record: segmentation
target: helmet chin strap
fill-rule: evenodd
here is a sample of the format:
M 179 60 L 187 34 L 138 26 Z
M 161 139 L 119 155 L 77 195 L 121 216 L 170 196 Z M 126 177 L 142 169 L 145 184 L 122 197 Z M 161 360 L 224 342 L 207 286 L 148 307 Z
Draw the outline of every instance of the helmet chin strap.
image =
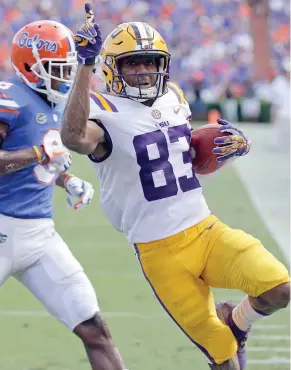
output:
M 128 94 L 131 98 L 133 100 L 140 102 L 144 102 L 148 100 L 153 99 L 157 94 L 157 88 L 155 85 L 151 87 L 146 89 L 141 89 L 136 87 L 130 86 L 128 83 L 127 84 L 123 78 L 124 84 L 125 87 L 124 87 L 126 94 Z M 142 96 L 140 96 L 140 91 L 141 93 Z

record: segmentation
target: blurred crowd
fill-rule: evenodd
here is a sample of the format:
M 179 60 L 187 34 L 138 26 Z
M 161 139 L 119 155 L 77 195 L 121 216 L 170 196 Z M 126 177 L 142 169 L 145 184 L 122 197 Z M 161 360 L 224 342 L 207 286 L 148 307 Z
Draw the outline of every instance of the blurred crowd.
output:
M 213 100 L 221 93 L 216 89 L 222 85 L 226 94 L 231 83 L 232 94 L 247 96 L 251 96 L 252 92 L 251 78 L 252 74 L 252 52 L 253 44 L 249 29 L 250 10 L 245 0 L 182 0 L 90 0 L 95 7 L 98 21 L 101 25 L 104 37 L 111 32 L 114 27 L 120 23 L 128 21 L 145 21 L 158 30 L 165 39 L 172 55 L 171 73 L 174 80 L 179 83 L 189 97 L 194 97 L 198 90 L 203 91 L 204 100 Z M 10 44 L 14 34 L 25 24 L 40 19 L 52 19 L 65 24 L 75 32 L 84 20 L 84 0 L 1 0 L 0 9 L 1 26 L 0 31 L 0 79 L 8 78 L 11 72 L 9 54 Z M 277 71 L 281 72 L 288 69 L 290 48 L 289 30 L 290 24 L 290 0 L 270 0 L 270 20 L 269 25 L 272 49 L 272 53 Z M 96 78 L 94 84 L 98 87 L 100 81 Z

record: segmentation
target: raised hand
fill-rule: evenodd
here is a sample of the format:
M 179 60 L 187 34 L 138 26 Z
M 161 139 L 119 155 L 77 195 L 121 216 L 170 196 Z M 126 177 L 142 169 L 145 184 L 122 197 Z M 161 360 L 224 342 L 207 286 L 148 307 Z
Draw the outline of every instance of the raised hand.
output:
M 99 25 L 95 23 L 94 14 L 91 8 L 91 4 L 87 3 L 85 4 L 86 20 L 82 27 L 75 33 L 75 41 L 77 56 L 78 63 L 85 65 L 94 65 L 97 63 L 101 48 L 102 44 L 102 37 Z

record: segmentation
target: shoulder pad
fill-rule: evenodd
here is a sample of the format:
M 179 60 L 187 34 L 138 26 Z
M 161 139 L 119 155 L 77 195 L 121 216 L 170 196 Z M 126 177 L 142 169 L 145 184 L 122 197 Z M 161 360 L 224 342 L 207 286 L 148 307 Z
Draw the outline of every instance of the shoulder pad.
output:
M 91 94 L 90 92 L 90 114 L 94 112 L 102 111 L 113 112 L 118 112 L 118 110 L 115 104 L 113 104 L 111 100 L 109 95 L 107 95 L 99 93 L 92 92 Z
M 177 98 L 179 103 L 182 104 L 186 104 L 186 102 L 183 91 L 182 90 L 179 86 L 172 82 L 168 82 L 167 87 L 168 85 L 169 90 L 171 90 L 175 94 Z
M 11 82 L 0 81 L 0 92 L 1 96 L 0 101 L 0 106 L 8 107 L 13 108 L 21 108 L 29 104 L 30 100 L 33 105 L 34 103 L 33 96 L 30 95 L 29 92 L 28 88 L 23 83 L 23 86 L 19 84 L 15 84 Z
M 0 121 L 8 124 L 16 119 L 20 113 L 21 105 L 18 98 L 16 96 L 15 91 L 15 87 L 16 87 L 13 83 L 2 81 L 0 83 Z
M 185 118 L 190 121 L 192 120 L 192 116 L 191 111 L 189 105 L 184 96 L 184 94 L 182 90 L 179 86 L 172 82 L 168 82 L 167 87 L 168 85 L 169 90 L 173 92 L 177 99 L 179 104 L 183 105 L 185 108 Z

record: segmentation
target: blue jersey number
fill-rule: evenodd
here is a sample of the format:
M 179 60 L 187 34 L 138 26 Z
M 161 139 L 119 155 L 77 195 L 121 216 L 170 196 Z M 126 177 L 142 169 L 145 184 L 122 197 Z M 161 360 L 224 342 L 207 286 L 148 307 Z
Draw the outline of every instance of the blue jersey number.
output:
M 149 201 L 153 201 L 170 197 L 176 195 L 178 192 L 178 187 L 177 180 L 174 173 L 172 164 L 169 161 L 169 150 L 167 140 L 165 135 L 162 131 L 158 130 L 152 132 L 135 136 L 133 140 L 133 143 L 140 169 L 139 175 L 145 198 Z M 172 143 L 178 142 L 179 138 L 185 137 L 188 143 L 190 143 L 191 131 L 186 123 L 184 125 L 169 127 L 168 132 L 169 142 Z M 178 182 L 181 190 L 185 192 L 201 187 L 192 166 L 192 177 L 183 176 L 178 178 Z M 153 175 L 153 172 L 162 171 L 165 179 L 165 184 L 161 186 L 155 186 Z M 159 157 L 152 160 L 149 156 L 149 145 L 154 144 L 158 151 Z M 183 164 L 192 163 L 190 154 L 190 150 L 189 150 L 182 153 Z

